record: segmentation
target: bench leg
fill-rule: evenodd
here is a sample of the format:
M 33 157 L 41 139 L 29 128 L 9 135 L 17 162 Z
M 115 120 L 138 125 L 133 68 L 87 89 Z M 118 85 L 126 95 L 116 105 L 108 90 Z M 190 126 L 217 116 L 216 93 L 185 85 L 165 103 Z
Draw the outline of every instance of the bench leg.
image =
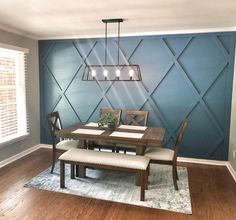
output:
M 145 195 L 146 181 L 146 172 L 145 171 L 141 171 L 140 173 L 141 181 L 141 189 L 140 200 L 143 201 L 145 200 Z
M 61 188 L 65 188 L 65 162 L 61 160 L 60 163 L 60 186 Z
M 71 164 L 71 179 L 75 179 L 75 165 L 73 164 Z

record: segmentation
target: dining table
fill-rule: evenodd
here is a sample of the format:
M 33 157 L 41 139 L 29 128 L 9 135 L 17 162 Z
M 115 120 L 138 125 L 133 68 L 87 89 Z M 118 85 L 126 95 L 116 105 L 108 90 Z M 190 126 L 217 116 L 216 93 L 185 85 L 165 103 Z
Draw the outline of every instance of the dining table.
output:
M 144 126 L 122 125 L 118 125 L 114 130 L 110 130 L 107 128 L 99 128 L 98 123 L 92 122 L 86 123 L 78 123 L 60 130 L 56 131 L 56 136 L 65 139 L 72 139 L 79 140 L 80 148 L 86 148 L 87 141 L 102 141 L 104 142 L 118 145 L 121 144 L 131 145 L 136 147 L 136 155 L 144 155 L 146 147 L 159 147 L 162 145 L 165 133 L 165 128 L 149 127 Z M 83 167 L 78 168 L 77 176 L 82 177 L 83 175 Z M 140 180 L 137 175 L 136 181 L 136 185 L 140 185 Z M 81 169 L 81 174 L 79 173 Z
M 115 130 L 110 130 L 107 128 L 102 128 L 98 127 L 98 123 L 89 122 L 87 123 L 78 123 L 68 127 L 62 129 L 56 132 L 56 135 L 61 138 L 65 138 L 79 140 L 81 141 L 79 143 L 81 148 L 86 148 L 85 141 L 89 140 L 92 141 L 104 141 L 108 143 L 122 144 L 132 145 L 136 147 L 136 155 L 144 155 L 145 150 L 147 146 L 150 147 L 159 147 L 162 145 L 165 133 L 165 129 L 163 128 L 151 127 L 141 126 L 125 125 L 121 125 L 117 126 Z

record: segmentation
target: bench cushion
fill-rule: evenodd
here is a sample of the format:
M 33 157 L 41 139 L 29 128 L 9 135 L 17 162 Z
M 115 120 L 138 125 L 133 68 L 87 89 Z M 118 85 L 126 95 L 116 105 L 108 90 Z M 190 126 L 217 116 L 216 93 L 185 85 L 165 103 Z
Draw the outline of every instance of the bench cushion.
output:
M 142 170 L 146 170 L 149 163 L 150 159 L 144 156 L 134 155 L 121 154 L 117 153 L 105 152 L 91 150 L 81 149 L 72 149 L 62 154 L 59 158 L 59 160 L 62 160 L 74 162 L 78 162 L 96 164 L 103 165 L 119 167 L 126 168 Z

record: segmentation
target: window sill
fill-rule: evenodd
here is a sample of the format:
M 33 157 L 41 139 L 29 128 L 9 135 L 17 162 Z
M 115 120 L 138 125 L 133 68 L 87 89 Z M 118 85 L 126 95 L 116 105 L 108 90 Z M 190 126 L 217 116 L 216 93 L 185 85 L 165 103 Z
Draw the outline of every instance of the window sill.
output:
M 25 133 L 27 134 L 24 134 L 16 136 L 13 138 L 9 140 L 2 142 L 0 142 L 0 148 L 1 148 L 8 145 L 15 143 L 24 139 L 28 136 L 29 136 L 29 133 Z

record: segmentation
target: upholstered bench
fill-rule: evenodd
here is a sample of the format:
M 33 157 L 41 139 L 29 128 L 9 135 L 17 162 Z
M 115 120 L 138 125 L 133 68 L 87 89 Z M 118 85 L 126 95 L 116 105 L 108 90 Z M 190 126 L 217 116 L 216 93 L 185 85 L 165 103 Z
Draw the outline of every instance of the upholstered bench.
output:
M 133 155 L 121 154 L 117 153 L 105 152 L 91 150 L 81 149 L 71 149 L 64 153 L 59 157 L 60 163 L 60 187 L 65 189 L 65 163 L 71 164 L 71 178 L 75 178 L 75 174 L 74 171 L 75 165 L 79 165 L 80 168 L 84 169 L 84 173 L 81 177 L 86 177 L 86 171 L 85 167 L 97 168 L 115 170 L 127 172 L 137 173 L 140 177 L 141 181 L 141 189 L 140 200 L 143 201 L 145 200 L 145 190 L 147 187 L 147 179 L 148 177 L 147 172 L 149 164 L 149 158 L 145 157 L 146 156 Z

